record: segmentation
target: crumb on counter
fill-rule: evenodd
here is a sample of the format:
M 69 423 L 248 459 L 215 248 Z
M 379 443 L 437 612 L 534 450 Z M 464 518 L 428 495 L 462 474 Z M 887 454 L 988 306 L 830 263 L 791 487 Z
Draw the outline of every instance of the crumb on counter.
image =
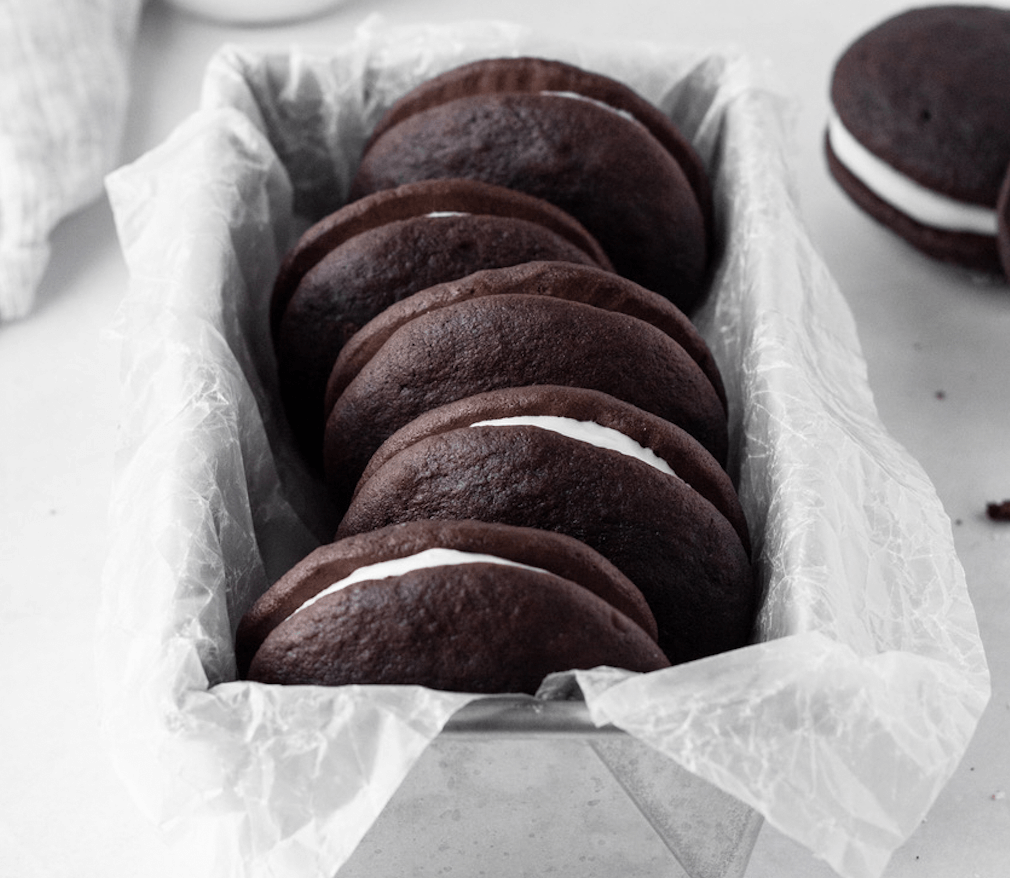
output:
M 991 502 L 987 504 L 987 515 L 991 520 L 998 521 L 1010 521 L 1010 499 L 999 502 Z

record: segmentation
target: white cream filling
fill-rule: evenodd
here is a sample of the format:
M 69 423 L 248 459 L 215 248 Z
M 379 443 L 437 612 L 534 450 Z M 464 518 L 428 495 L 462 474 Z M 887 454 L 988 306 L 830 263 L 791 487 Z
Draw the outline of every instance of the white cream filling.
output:
M 841 163 L 877 196 L 924 225 L 953 232 L 966 232 L 994 236 L 997 231 L 997 217 L 994 209 L 959 201 L 930 190 L 894 169 L 861 145 L 845 127 L 836 114 L 832 112 L 828 124 L 828 138 L 833 151 Z
M 427 218 L 437 218 L 459 216 L 465 216 L 470 215 L 466 212 L 462 211 L 432 211 L 424 215 Z
M 669 475 L 677 477 L 671 466 L 651 449 L 644 446 L 635 440 L 615 429 L 590 421 L 581 421 L 571 418 L 549 415 L 529 415 L 508 417 L 475 422 L 469 426 L 532 426 L 558 433 L 570 438 L 598 447 L 615 451 L 637 459 Z
M 613 106 L 604 101 L 574 92 L 570 91 L 556 91 L 546 90 L 540 93 L 550 95 L 581 100 L 589 102 L 616 114 L 639 125 L 643 125 L 634 115 L 627 111 Z
M 435 567 L 482 563 L 490 563 L 521 568 L 539 572 L 548 572 L 539 568 L 491 555 L 444 548 L 430 548 L 417 553 L 399 558 L 391 559 L 360 567 L 342 579 L 330 585 L 300 605 L 288 618 L 307 608 L 319 600 L 358 582 L 397 577 L 417 570 Z

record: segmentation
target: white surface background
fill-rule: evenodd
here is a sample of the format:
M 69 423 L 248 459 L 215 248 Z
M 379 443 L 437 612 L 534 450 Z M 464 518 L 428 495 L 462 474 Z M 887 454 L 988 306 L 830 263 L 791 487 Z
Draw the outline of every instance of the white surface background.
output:
M 549 33 L 592 40 L 637 39 L 743 50 L 795 107 L 795 172 L 798 195 L 810 233 L 855 313 L 881 419 L 928 471 L 950 516 L 994 679 L 992 700 L 962 765 L 919 829 L 895 855 L 885 878 L 997 878 L 1010 874 L 1010 786 L 1010 527 L 986 520 L 985 503 L 1010 498 L 1010 289 L 1004 283 L 982 283 L 918 255 L 855 210 L 827 175 L 820 148 L 831 67 L 849 40 L 905 4 L 866 0 L 829 4 L 804 0 L 709 0 L 692 4 L 655 0 L 557 0 L 483 0 L 478 14 L 533 25 Z M 94 620 L 108 535 L 106 515 L 117 429 L 118 362 L 112 324 L 127 281 L 108 206 L 103 200 L 62 223 L 54 239 L 54 257 L 32 316 L 0 328 L 0 778 L 0 878 L 162 876 L 172 874 L 160 836 L 128 799 L 102 748 L 93 660 Z M 197 105 L 204 64 L 222 42 L 260 46 L 344 43 L 367 16 L 378 12 L 389 24 L 466 19 L 478 13 L 467 0 L 349 0 L 329 14 L 300 24 L 252 29 L 203 22 L 153 1 L 144 13 L 133 65 L 133 98 L 123 151 L 124 163 L 152 148 Z M 826 877 L 833 873 L 797 846 L 765 827 L 751 861 L 747 878 Z

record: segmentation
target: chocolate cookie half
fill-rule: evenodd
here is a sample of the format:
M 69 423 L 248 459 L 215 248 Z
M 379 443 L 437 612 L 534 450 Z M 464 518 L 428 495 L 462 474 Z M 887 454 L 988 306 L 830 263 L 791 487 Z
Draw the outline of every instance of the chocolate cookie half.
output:
M 275 334 L 281 318 L 303 277 L 333 250 L 357 235 L 391 222 L 447 212 L 474 215 L 490 215 L 525 220 L 547 228 L 585 253 L 592 263 L 611 270 L 609 260 L 597 241 L 572 217 L 542 200 L 532 199 L 523 193 L 471 180 L 427 180 L 384 191 L 353 201 L 312 225 L 286 254 L 273 287 L 271 299 L 271 327 Z
M 520 193 L 472 180 L 426 181 L 379 194 L 348 205 L 310 229 L 288 255 L 274 285 L 272 315 L 281 392 L 292 427 L 301 444 L 317 459 L 323 421 L 323 397 L 327 378 L 340 348 L 357 329 L 392 303 L 423 288 L 485 268 L 512 265 L 532 260 L 561 260 L 609 268 L 609 263 L 599 246 L 578 223 L 548 203 Z
M 999 188 L 1010 159 L 1010 19 L 1010 10 L 992 7 L 948 5 L 912 9 L 891 18 L 859 37 L 838 59 L 831 81 L 832 117 L 824 140 L 829 168 L 840 186 L 863 210 L 929 256 L 986 272 L 1001 271 L 996 248 L 997 219 L 995 210 Z
M 741 646 L 749 640 L 757 603 L 757 592 L 747 550 L 730 521 L 706 498 L 682 479 L 649 461 L 585 440 L 580 436 L 525 422 L 478 422 L 471 426 L 453 427 L 452 418 L 381 460 L 362 481 L 337 531 L 339 538 L 400 522 L 422 519 L 472 519 L 557 531 L 581 540 L 607 558 L 641 590 L 657 621 L 660 645 L 673 664 Z
M 710 381 L 683 348 L 661 330 L 635 317 L 572 301 L 542 295 L 502 294 L 468 299 L 417 316 L 396 329 L 341 393 L 328 417 L 324 438 L 325 471 L 336 501 L 348 496 L 372 454 L 390 435 L 422 413 L 449 402 L 489 390 L 541 384 L 554 384 L 599 390 L 673 422 L 692 434 L 721 464 L 725 464 L 728 442 L 726 413 Z
M 639 318 L 661 330 L 683 347 L 708 378 L 725 408 L 727 403 L 721 374 L 706 342 L 684 313 L 665 298 L 609 271 L 571 263 L 536 261 L 510 267 L 480 271 L 459 279 L 430 287 L 392 305 L 358 331 L 341 350 L 328 381 L 324 409 L 328 414 L 344 389 L 396 329 L 418 316 L 470 298 L 511 293 L 537 294 L 576 301 Z
M 529 193 L 555 204 L 580 221 L 602 245 L 619 273 L 667 297 L 688 313 L 704 293 L 710 256 L 709 195 L 703 165 L 669 120 L 659 126 L 660 112 L 612 81 L 574 67 L 540 59 L 496 59 L 479 62 L 423 85 L 392 106 L 367 145 L 351 187 L 351 198 L 421 179 L 462 177 L 478 179 Z
M 293 684 L 414 684 L 459 691 L 535 693 L 543 677 L 551 672 L 608 665 L 649 672 L 669 664 L 642 625 L 655 631 L 653 620 L 639 592 L 611 564 L 583 544 L 559 534 L 471 521 L 416 521 L 357 535 L 317 549 L 279 580 L 243 618 L 235 640 L 240 672 L 246 679 Z

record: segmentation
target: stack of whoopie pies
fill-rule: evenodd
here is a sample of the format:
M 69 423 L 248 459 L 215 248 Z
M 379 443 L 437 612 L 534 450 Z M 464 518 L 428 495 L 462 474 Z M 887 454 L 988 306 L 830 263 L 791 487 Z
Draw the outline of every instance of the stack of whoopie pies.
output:
M 434 78 L 404 96 L 380 121 L 365 148 L 347 205 L 310 228 L 287 255 L 275 284 L 271 316 L 283 401 L 298 444 L 326 481 L 341 517 L 334 541 L 315 550 L 270 588 L 242 619 L 237 636 L 238 671 L 249 680 L 309 684 L 390 683 L 479 692 L 535 692 L 546 673 L 605 665 L 645 672 L 746 644 L 757 602 L 746 520 L 725 467 L 727 452 L 726 394 L 711 352 L 687 316 L 705 293 L 713 242 L 711 196 L 703 163 L 669 119 L 640 96 L 612 79 L 552 60 L 518 58 L 474 62 Z

